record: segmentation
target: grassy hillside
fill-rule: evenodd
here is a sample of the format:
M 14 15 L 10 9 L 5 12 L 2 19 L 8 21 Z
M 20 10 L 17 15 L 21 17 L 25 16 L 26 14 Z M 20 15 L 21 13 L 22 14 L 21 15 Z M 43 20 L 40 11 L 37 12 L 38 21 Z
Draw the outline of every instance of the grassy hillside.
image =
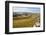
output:
M 40 19 L 40 15 L 39 14 L 33 14 L 31 16 L 27 16 L 27 17 L 13 17 L 13 28 L 19 28 L 19 27 L 33 27 L 34 24 L 39 21 L 38 20 L 40 21 L 39 19 Z M 39 19 L 38 19 L 39 18 Z

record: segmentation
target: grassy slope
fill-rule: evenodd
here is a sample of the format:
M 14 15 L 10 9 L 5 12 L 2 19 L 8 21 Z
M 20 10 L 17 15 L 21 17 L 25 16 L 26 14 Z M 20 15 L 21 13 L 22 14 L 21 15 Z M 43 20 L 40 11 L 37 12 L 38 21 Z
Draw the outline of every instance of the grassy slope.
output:
M 39 16 L 38 14 L 32 14 L 32 16 L 24 17 L 25 18 L 21 17 L 20 18 L 22 19 L 16 18 L 14 16 L 13 21 L 13 28 L 22 27 L 33 27 L 33 26 L 37 21 L 39 19 L 36 19 L 40 17 Z

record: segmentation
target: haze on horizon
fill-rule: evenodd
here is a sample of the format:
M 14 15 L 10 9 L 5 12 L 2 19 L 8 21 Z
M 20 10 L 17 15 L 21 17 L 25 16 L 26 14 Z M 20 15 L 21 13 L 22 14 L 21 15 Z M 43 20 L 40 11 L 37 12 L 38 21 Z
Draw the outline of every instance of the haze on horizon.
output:
M 21 12 L 19 13 L 26 12 L 36 13 L 40 13 L 40 8 L 36 7 L 14 7 L 13 10 L 13 12 L 19 12 L 17 13 Z

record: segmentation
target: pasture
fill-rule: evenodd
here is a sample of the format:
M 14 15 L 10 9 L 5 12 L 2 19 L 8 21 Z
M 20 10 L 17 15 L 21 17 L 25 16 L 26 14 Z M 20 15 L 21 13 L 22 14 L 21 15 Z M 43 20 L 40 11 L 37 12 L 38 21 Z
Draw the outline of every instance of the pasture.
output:
M 23 17 L 24 16 L 18 17 L 13 17 L 13 28 L 20 28 L 23 27 L 21 28 L 26 27 L 32 27 L 36 24 L 35 23 L 40 21 L 40 15 L 38 14 L 32 14 L 31 16 L 27 16 Z

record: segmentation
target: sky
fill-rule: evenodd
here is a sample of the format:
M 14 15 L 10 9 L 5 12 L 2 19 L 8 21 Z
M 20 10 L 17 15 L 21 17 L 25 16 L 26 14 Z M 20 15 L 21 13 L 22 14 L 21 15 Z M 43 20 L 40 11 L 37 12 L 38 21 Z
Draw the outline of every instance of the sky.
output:
M 40 8 L 36 7 L 14 7 L 13 10 L 13 12 L 29 12 L 36 13 L 40 13 Z

